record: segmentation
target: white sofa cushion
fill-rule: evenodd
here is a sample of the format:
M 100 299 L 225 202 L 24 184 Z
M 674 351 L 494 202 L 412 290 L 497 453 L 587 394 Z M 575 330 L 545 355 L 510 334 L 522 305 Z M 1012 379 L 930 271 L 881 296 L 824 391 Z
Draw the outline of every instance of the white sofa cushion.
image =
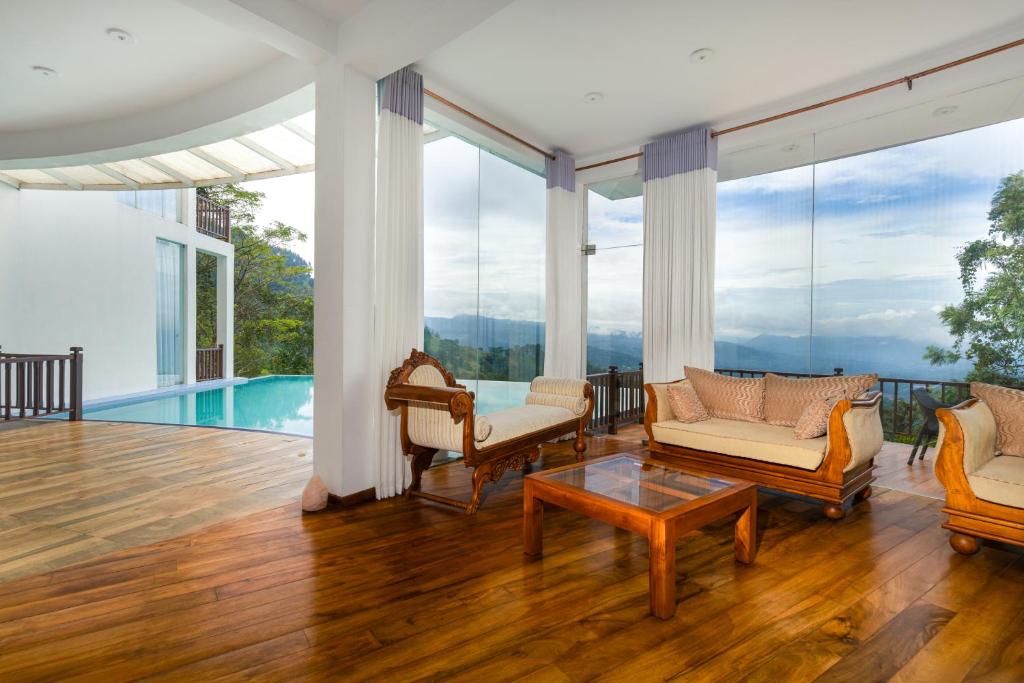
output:
M 660 421 L 652 425 L 653 437 L 659 442 L 683 447 L 794 467 L 812 471 L 818 468 L 824 459 L 827 446 L 827 436 L 810 439 L 796 439 L 791 427 L 711 417 L 707 420 L 693 423 L 685 423 L 674 420 Z
M 514 438 L 569 421 L 574 421 L 578 418 L 571 410 L 561 407 L 532 404 L 500 410 L 486 416 L 491 428 L 489 435 L 486 439 L 477 441 L 478 448 L 482 449 L 494 446 Z M 574 425 L 567 428 L 567 433 L 576 430 Z
M 1005 455 L 995 457 L 985 463 L 975 471 L 966 477 L 976 498 L 1003 505 L 1024 508 L 1024 457 Z

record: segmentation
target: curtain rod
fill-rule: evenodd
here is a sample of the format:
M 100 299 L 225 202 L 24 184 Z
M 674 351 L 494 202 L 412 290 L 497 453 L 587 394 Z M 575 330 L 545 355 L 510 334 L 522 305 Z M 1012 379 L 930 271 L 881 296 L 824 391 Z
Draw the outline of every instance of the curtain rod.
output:
M 900 85 L 905 85 L 909 91 L 913 88 L 913 81 L 1023 45 L 1024 39 L 1019 39 L 1014 41 L 903 77 L 840 96 L 771 116 L 717 131 L 712 131 L 711 136 L 716 137 L 772 122 L 818 109 Z M 581 171 L 613 164 L 622 161 L 641 157 L 643 152 L 631 154 L 579 167 L 575 171 Z
M 451 108 L 481 124 L 510 138 L 545 157 L 554 159 L 554 155 L 547 151 L 534 145 L 523 139 L 475 114 L 426 88 L 423 88 L 423 94 Z

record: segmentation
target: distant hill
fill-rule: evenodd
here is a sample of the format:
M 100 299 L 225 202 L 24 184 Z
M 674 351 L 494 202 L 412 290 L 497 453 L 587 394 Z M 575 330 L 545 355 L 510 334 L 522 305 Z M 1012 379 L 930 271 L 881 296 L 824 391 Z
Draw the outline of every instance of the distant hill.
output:
M 953 366 L 934 367 L 923 358 L 926 343 L 896 337 L 878 336 L 850 337 L 800 336 L 760 335 L 749 339 L 721 339 L 715 342 L 716 366 L 726 368 L 831 374 L 834 368 L 841 367 L 845 374 L 875 372 L 882 376 L 918 379 L 952 380 L 961 379 L 971 367 L 965 361 Z M 425 323 L 442 338 L 454 340 L 461 345 L 487 349 L 542 344 L 544 340 L 543 322 L 500 319 L 463 315 L 450 318 L 428 317 Z M 624 369 L 637 368 L 642 358 L 642 340 L 638 334 L 618 333 L 588 334 L 588 366 L 592 371 L 612 364 Z M 809 368 L 807 359 L 809 347 L 813 361 Z

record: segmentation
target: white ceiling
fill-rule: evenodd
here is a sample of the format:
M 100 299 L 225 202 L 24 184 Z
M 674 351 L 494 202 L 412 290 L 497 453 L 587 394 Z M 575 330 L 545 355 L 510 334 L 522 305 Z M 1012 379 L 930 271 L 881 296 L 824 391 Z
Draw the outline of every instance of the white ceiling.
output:
M 1019 0 L 774 0 L 733 0 L 729 2 L 585 0 L 517 0 L 481 24 L 416 63 L 430 85 L 465 98 L 498 121 L 548 147 L 561 147 L 584 159 L 632 147 L 669 132 L 697 125 L 735 123 L 829 96 L 896 77 L 1024 35 L 1024 4 Z M 982 65 L 962 68 L 953 92 L 935 87 L 943 76 L 905 96 L 895 92 L 876 100 L 890 110 L 1024 73 L 1024 46 Z M 713 48 L 715 57 L 702 65 L 690 62 L 689 53 L 699 48 Z M 593 90 L 604 94 L 604 100 L 588 105 L 582 97 Z M 850 116 L 852 108 L 836 107 L 827 116 Z
M 257 70 L 282 57 L 281 53 L 256 39 L 232 30 L 181 4 L 167 0 L 52 0 L 41 2 L 19 2 L 12 0 L 0 4 L 0 83 L 4 83 L 0 106 L 0 134 L 73 125 L 132 114 L 189 98 Z M 105 34 L 110 27 L 125 29 L 137 38 L 134 44 L 116 43 Z M 56 69 L 60 77 L 41 77 L 30 70 L 36 64 Z
M 300 4 L 315 12 L 336 22 L 341 23 L 349 19 L 370 2 L 370 0 L 295 0 Z

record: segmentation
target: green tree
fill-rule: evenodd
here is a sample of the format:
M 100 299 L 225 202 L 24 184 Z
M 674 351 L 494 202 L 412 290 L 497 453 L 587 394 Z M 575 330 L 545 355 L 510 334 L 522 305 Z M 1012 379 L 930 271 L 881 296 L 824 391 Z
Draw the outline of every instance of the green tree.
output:
M 256 376 L 268 374 L 311 374 L 313 370 L 313 304 L 311 271 L 310 266 L 286 247 L 294 241 L 305 241 L 306 235 L 293 227 L 276 221 L 269 225 L 259 226 L 255 218 L 264 198 L 264 193 L 244 189 L 234 184 L 200 188 L 198 193 L 231 209 L 231 241 L 235 248 L 234 300 L 235 348 L 235 373 L 240 376 Z
M 975 365 L 966 379 L 1013 385 L 1024 383 L 1024 170 L 1005 177 L 993 197 L 988 218 L 991 225 L 986 238 L 969 242 L 957 254 L 965 297 L 961 304 L 946 306 L 939 315 L 955 340 L 951 350 L 930 346 L 924 356 L 935 365 L 951 364 L 965 357 Z

